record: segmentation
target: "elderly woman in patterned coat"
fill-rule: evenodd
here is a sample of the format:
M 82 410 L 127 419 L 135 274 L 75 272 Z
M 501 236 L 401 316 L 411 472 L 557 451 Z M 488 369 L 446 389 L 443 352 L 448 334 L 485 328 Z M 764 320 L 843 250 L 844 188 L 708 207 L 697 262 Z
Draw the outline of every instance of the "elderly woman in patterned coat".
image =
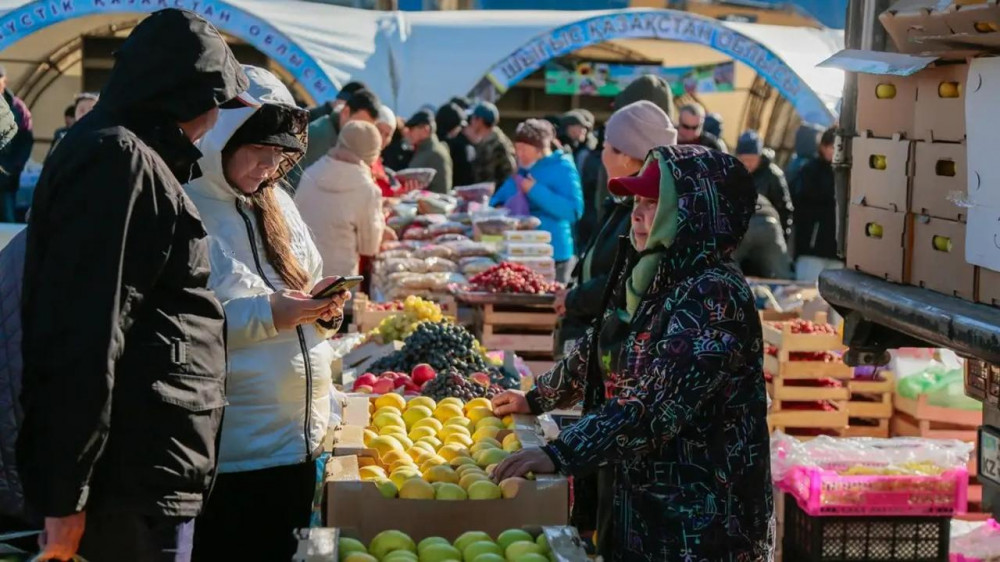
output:
M 597 528 L 603 556 L 611 560 L 756 562 L 770 559 L 772 502 L 760 323 L 751 290 L 731 258 L 754 212 L 756 192 L 748 172 L 735 158 L 700 146 L 659 147 L 650 153 L 639 176 L 611 180 L 611 192 L 636 196 L 631 235 L 633 269 L 613 286 L 603 318 L 552 371 L 540 377 L 527 396 L 511 391 L 493 400 L 498 413 L 539 412 L 576 405 L 586 395 L 599 393 L 602 404 L 542 449 L 525 449 L 511 456 L 495 469 L 496 480 L 532 472 L 560 472 L 567 475 L 586 475 L 605 465 L 611 468 L 614 489 L 609 526 Z

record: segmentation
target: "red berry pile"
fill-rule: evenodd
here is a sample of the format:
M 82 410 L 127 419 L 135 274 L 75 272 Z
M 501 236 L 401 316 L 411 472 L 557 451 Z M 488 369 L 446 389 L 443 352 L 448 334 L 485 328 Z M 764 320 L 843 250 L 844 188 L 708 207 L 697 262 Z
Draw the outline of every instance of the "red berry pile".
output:
M 783 330 L 785 326 L 789 327 L 791 333 L 796 334 L 822 334 L 837 335 L 836 329 L 831 324 L 819 324 L 809 320 L 800 319 L 796 319 L 785 322 L 773 322 L 772 325 L 779 330 Z
M 541 294 L 553 293 L 562 288 L 562 284 L 549 282 L 529 268 L 521 264 L 504 262 L 474 276 L 469 279 L 470 290 L 479 292 L 502 293 Z

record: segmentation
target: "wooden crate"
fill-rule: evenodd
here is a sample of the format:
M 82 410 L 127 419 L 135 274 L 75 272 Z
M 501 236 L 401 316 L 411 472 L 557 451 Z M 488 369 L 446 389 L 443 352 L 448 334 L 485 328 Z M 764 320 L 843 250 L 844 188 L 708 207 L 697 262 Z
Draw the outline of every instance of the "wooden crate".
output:
M 849 426 L 841 432 L 841 436 L 846 437 L 857 437 L 888 438 L 890 435 L 890 419 L 869 419 L 849 417 Z
M 787 359 L 787 356 L 782 357 L 782 353 L 804 352 L 841 351 L 847 348 L 842 343 L 841 335 L 835 334 L 793 334 L 788 326 L 778 327 L 770 323 L 762 324 L 764 342 L 776 346 L 779 351 L 779 359 Z M 815 321 L 819 323 L 826 323 L 826 318 L 824 314 L 818 314 Z
M 892 436 L 919 437 L 938 439 L 954 439 L 967 442 L 975 442 L 977 438 L 977 431 L 975 427 L 970 427 L 965 425 L 951 424 L 943 422 L 934 422 L 927 420 L 920 420 L 898 410 L 894 414 L 890 423 Z
M 512 351 L 521 354 L 529 354 L 536 358 L 551 359 L 553 350 L 553 335 L 558 317 L 551 306 L 506 306 L 486 304 L 477 312 L 477 333 L 481 342 L 487 349 L 494 350 Z
M 828 403 L 834 406 L 835 410 L 831 411 L 819 410 L 787 410 L 775 409 L 776 404 L 772 404 L 772 410 L 768 416 L 768 424 L 771 431 L 779 429 L 784 431 L 789 428 L 810 429 L 827 429 L 840 431 L 848 426 L 848 414 L 843 402 L 830 401 Z
M 868 394 L 852 393 L 851 398 L 847 406 L 850 417 L 855 418 L 888 419 L 892 417 L 894 412 L 892 398 L 893 395 L 889 393 L 877 394 Z
M 917 421 L 922 429 L 928 429 L 934 424 L 945 424 L 967 428 L 975 434 L 976 428 L 983 424 L 983 410 L 961 410 L 930 405 L 927 401 L 927 396 L 923 394 L 916 400 L 895 393 L 893 397 L 893 405 L 897 413 L 902 413 Z M 970 441 L 976 441 L 975 437 Z
M 853 369 L 842 362 L 802 361 L 790 359 L 790 352 L 779 349 L 777 357 L 765 353 L 764 360 L 764 371 L 769 373 L 776 377 L 788 379 L 815 379 L 820 378 L 849 379 L 853 377 Z
M 375 329 L 384 318 L 404 313 L 402 310 L 374 310 L 375 304 L 364 293 L 360 293 L 352 299 L 352 322 L 351 327 L 353 332 L 366 332 Z M 443 295 L 438 299 L 433 299 L 439 306 L 445 318 L 454 320 L 457 316 L 457 304 L 454 298 L 448 295 Z
M 790 385 L 786 383 L 787 379 L 783 379 L 779 377 L 774 377 L 771 382 L 767 382 L 767 391 L 773 402 L 779 406 L 772 405 L 772 409 L 780 409 L 780 403 L 786 401 L 847 401 L 850 396 L 848 388 L 843 386 L 839 387 L 815 387 Z

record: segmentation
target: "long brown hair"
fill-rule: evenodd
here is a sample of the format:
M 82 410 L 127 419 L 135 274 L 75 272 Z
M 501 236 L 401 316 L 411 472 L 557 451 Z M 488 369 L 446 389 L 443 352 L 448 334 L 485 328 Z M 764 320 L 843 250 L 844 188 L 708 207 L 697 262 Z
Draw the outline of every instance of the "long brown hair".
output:
M 261 228 L 266 258 L 269 264 L 274 268 L 288 288 L 301 291 L 308 291 L 311 287 L 311 278 L 293 254 L 291 246 L 291 234 L 281 206 L 274 191 L 281 188 L 279 184 L 275 183 L 270 185 L 261 187 L 250 198 L 257 221 Z

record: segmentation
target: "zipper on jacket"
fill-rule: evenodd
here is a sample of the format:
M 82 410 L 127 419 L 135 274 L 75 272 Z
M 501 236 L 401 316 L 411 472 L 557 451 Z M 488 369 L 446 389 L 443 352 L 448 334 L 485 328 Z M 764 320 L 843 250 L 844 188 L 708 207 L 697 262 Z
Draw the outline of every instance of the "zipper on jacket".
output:
M 310 428 L 312 400 L 312 372 L 310 356 L 302 326 L 296 326 L 297 335 L 303 356 L 307 387 L 305 419 L 303 429 L 306 449 L 305 458 L 306 462 L 313 461 L 311 446 L 311 433 Z M 245 224 L 255 265 L 258 273 L 266 285 L 273 291 L 277 291 L 276 287 L 271 283 L 263 271 L 256 243 L 255 234 L 252 223 L 241 207 L 238 199 L 234 203 L 237 211 Z

